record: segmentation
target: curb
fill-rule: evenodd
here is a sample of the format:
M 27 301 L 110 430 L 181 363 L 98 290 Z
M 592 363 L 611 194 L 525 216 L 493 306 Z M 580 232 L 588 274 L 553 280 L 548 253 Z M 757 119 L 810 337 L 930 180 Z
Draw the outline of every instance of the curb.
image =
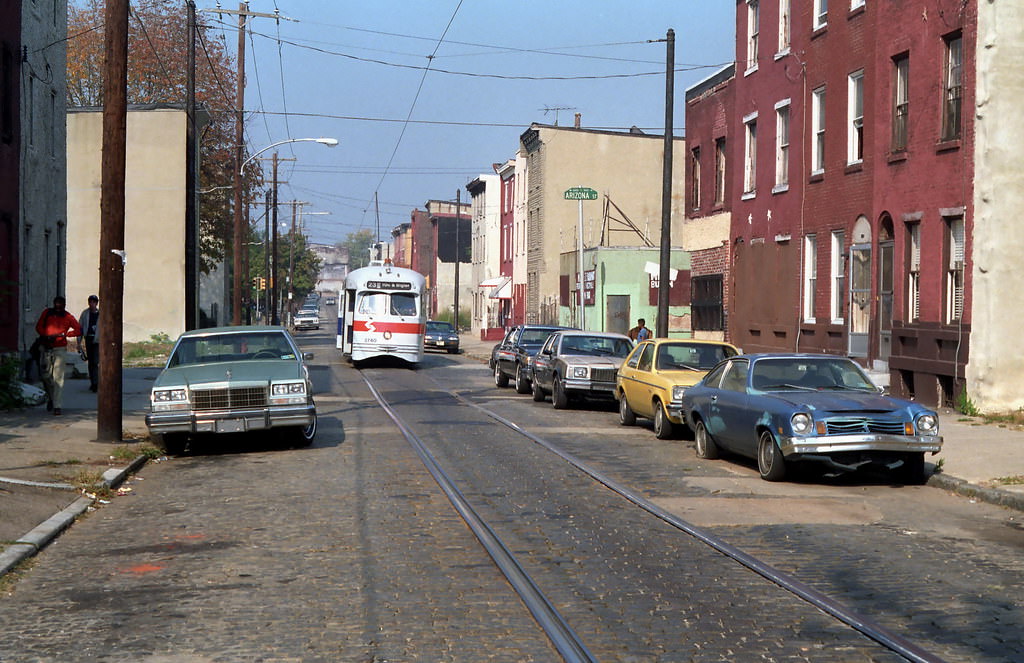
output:
M 931 474 L 926 485 L 946 490 L 962 496 L 972 498 L 984 502 L 1024 512 L 1024 494 L 976 485 L 964 480 L 941 473 Z
M 94 503 L 93 498 L 81 497 L 69 506 L 55 514 L 22 537 L 5 548 L 0 555 L 0 577 L 4 576 L 22 562 L 35 555 L 66 529 Z M 138 471 L 148 460 L 146 456 L 139 456 L 126 467 L 121 469 L 111 468 L 104 472 L 101 484 L 108 488 L 117 488 L 129 475 Z

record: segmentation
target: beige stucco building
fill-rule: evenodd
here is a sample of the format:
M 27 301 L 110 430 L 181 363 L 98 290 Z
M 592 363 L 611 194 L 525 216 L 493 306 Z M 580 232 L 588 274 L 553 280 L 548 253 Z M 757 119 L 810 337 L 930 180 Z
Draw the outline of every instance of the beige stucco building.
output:
M 1024 207 L 1024 170 L 1021 166 L 1020 148 L 1024 143 L 1024 126 L 1020 121 L 1020 109 L 1024 101 L 1024 4 L 1002 2 L 979 2 L 976 76 L 974 205 L 972 322 L 970 356 L 966 371 L 967 391 L 974 404 L 983 411 L 1002 411 L 1017 410 L 1024 406 L 1024 356 L 1007 342 L 1015 337 L 1024 324 L 1024 290 L 1021 286 L 1020 256 L 1024 253 L 1024 228 L 1019 221 L 1020 210 Z
M 527 288 L 526 321 L 537 323 L 575 323 L 559 319 L 560 255 L 578 248 L 579 206 L 576 200 L 565 200 L 565 191 L 575 187 L 585 187 L 598 191 L 599 199 L 583 201 L 583 245 L 585 250 L 594 247 L 659 247 L 661 232 L 664 137 L 640 132 L 617 132 L 535 124 L 520 136 L 521 147 L 525 160 L 527 244 Z M 684 196 L 685 140 L 676 137 L 673 157 L 672 244 L 677 246 L 684 218 Z M 584 271 L 593 269 L 593 265 L 584 265 Z M 643 274 L 637 274 L 639 280 L 647 277 Z
M 125 258 L 123 306 L 123 340 L 127 342 L 148 340 L 152 335 L 162 333 L 174 338 L 184 331 L 186 156 L 186 113 L 181 109 L 155 107 L 147 110 L 129 110 L 127 117 L 125 204 Z M 88 295 L 98 292 L 99 275 L 102 113 L 96 108 L 69 111 L 67 118 L 67 290 L 68 309 L 77 315 L 85 306 Z

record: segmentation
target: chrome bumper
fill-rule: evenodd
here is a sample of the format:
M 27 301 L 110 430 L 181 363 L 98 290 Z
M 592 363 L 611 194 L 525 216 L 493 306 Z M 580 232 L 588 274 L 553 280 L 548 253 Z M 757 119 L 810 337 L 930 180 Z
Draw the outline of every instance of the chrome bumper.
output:
M 595 395 L 614 397 L 616 390 L 616 382 L 594 382 L 589 379 L 582 379 L 566 378 L 564 382 L 564 390 L 574 392 L 582 392 Z
M 938 453 L 941 449 L 943 440 L 942 436 L 906 436 L 882 434 L 858 434 L 848 435 L 813 437 L 783 437 L 778 441 L 783 456 L 811 454 L 827 454 L 845 452 L 870 451 L 917 452 Z
M 305 427 L 312 423 L 315 417 L 315 405 L 311 404 L 242 409 L 229 411 L 192 411 L 147 413 L 145 419 L 147 427 L 152 434 L 173 433 L 228 433 L 284 427 Z

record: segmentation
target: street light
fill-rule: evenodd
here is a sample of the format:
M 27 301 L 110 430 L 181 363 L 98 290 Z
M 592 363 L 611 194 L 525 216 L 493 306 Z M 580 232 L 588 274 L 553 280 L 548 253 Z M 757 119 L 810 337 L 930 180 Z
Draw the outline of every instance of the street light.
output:
M 238 164 L 238 169 L 235 175 L 234 234 L 233 268 L 234 274 L 233 282 L 232 313 L 232 320 L 235 325 L 241 324 L 242 314 L 242 292 L 244 280 L 243 273 L 242 246 L 245 241 L 242 214 L 242 179 L 244 175 L 244 168 L 248 163 L 261 154 L 273 148 L 284 144 L 300 142 L 316 142 L 333 148 L 339 141 L 334 138 L 319 137 L 321 138 L 307 138 L 287 139 L 273 143 L 257 151 Z M 277 180 L 276 165 L 277 161 L 275 152 L 274 184 L 274 209 L 276 222 Z M 239 151 L 236 158 L 241 157 Z

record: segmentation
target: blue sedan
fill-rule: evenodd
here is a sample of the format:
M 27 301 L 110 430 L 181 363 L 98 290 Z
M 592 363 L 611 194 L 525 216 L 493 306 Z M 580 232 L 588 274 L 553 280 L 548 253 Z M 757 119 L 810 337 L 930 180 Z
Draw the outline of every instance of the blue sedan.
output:
M 737 356 L 721 362 L 700 382 L 685 391 L 683 406 L 689 426 L 694 431 L 698 458 L 715 459 L 723 451 L 755 459 L 762 479 L 780 482 L 786 475 L 788 467 L 799 462 L 817 462 L 836 472 L 848 472 L 874 464 L 895 472 L 904 483 L 921 483 L 925 480 L 924 455 L 941 451 L 938 414 L 922 405 L 883 394 L 851 359 L 830 355 L 800 354 L 758 354 Z

